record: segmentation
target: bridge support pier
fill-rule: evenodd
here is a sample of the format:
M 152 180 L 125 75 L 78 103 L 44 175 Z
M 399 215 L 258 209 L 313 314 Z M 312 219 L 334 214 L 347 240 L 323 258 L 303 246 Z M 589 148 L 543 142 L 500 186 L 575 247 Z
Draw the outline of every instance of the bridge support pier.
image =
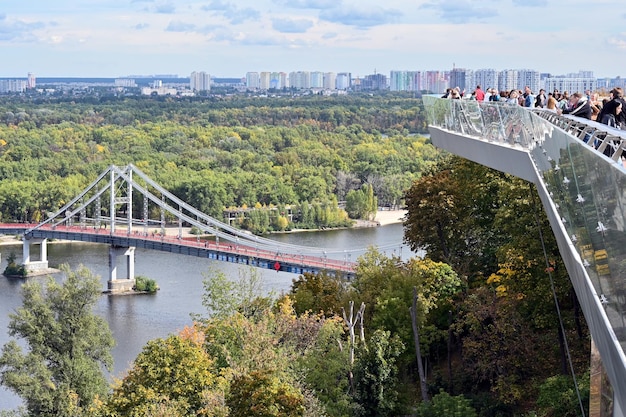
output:
M 109 251 L 109 275 L 108 288 L 109 292 L 114 293 L 129 291 L 131 291 L 135 284 L 134 267 L 134 261 L 135 247 L 124 247 L 110 246 Z M 117 276 L 117 258 L 122 255 L 126 256 L 126 278 L 118 279 Z
M 28 274 L 48 269 L 47 250 L 47 239 L 43 238 L 37 238 L 33 239 L 23 239 L 23 264 Z M 38 261 L 31 260 L 30 249 L 31 244 L 40 244 L 40 256 Z

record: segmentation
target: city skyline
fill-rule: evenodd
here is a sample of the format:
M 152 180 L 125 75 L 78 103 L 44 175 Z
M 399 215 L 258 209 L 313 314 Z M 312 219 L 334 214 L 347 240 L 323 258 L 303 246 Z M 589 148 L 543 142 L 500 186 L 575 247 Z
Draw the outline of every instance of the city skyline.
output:
M 60 0 L 55 2 L 6 0 L 0 4 L 0 42 L 3 52 L 0 77 L 23 77 L 29 71 L 40 77 L 116 77 L 131 74 L 176 74 L 187 76 L 194 71 L 205 71 L 216 77 L 239 77 L 250 71 L 290 71 L 304 69 L 314 71 L 350 72 L 354 77 L 397 70 L 469 68 L 533 68 L 541 72 L 564 74 L 584 69 L 593 71 L 596 77 L 616 77 L 625 72 L 622 57 L 626 49 L 626 18 L 622 3 L 616 0 L 600 0 L 592 4 L 578 0 L 435 0 L 421 1 L 389 0 L 383 3 L 369 0 L 237 0 L 176 1 L 170 0 L 98 0 L 87 2 Z

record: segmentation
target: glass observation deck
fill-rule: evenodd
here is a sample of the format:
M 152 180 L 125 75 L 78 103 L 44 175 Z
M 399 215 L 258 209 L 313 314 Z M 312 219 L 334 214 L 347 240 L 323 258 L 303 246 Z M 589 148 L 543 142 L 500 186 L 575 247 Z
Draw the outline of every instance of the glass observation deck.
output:
M 554 232 L 571 280 L 581 304 L 591 332 L 614 390 L 617 416 L 626 404 L 626 257 L 626 172 L 622 156 L 626 157 L 626 132 L 594 122 L 569 116 L 559 116 L 546 110 L 529 109 L 501 102 L 480 102 L 473 100 L 457 100 L 426 96 L 423 100 L 434 145 L 466 158 L 501 171 L 509 173 L 535 183 Z

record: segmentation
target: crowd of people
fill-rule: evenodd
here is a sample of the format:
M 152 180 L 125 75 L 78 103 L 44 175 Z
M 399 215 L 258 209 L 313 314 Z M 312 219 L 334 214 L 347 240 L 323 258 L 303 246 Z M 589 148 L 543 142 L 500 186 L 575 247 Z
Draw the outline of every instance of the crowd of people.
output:
M 488 88 L 484 91 L 479 84 L 469 96 L 458 87 L 454 88 L 448 88 L 442 98 L 459 99 L 467 99 L 481 101 L 500 102 L 527 107 L 540 108 L 560 114 L 567 114 L 599 122 L 614 128 L 626 130 L 626 114 L 624 110 L 626 105 L 623 88 L 615 88 L 609 92 L 610 96 L 600 99 L 598 94 L 587 90 L 585 93 L 577 92 L 570 94 L 566 91 L 560 92 L 556 89 L 552 92 L 546 94 L 545 89 L 540 89 L 536 95 L 527 85 L 523 91 L 516 89 L 508 91 L 498 91 L 493 88 Z

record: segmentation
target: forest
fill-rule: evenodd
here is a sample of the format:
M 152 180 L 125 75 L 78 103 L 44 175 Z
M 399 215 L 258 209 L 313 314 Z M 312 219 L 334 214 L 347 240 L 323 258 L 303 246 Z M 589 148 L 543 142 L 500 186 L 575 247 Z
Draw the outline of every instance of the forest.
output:
M 26 352 L 16 341 L 3 346 L 0 358 L 0 382 L 24 398 L 25 409 L 3 414 L 14 416 L 401 416 L 578 416 L 589 399 L 589 334 L 544 212 L 532 184 L 440 152 L 424 137 L 426 123 L 419 98 L 383 96 L 272 98 L 209 98 L 198 100 L 141 98 L 94 98 L 77 101 L 0 101 L 0 212 L 2 221 L 36 221 L 63 205 L 110 164 L 134 164 L 166 188 L 207 213 L 218 217 L 228 208 L 290 205 L 334 207 L 341 201 L 377 200 L 379 206 L 406 207 L 405 240 L 413 249 L 425 249 L 427 256 L 406 261 L 371 251 L 359 259 L 355 279 L 347 283 L 324 273 L 298 276 L 286 294 L 265 294 L 254 270 L 244 270 L 238 278 L 206 271 L 202 299 L 207 312 L 178 334 L 148 342 L 128 373 L 109 387 L 100 369 L 109 367 L 112 338 L 105 323 L 89 311 L 99 294 L 98 283 L 88 270 L 67 271 L 65 283 L 26 284 L 23 307 L 11 315 L 10 334 L 27 342 Z M 576 386 L 569 372 L 568 355 L 576 372 Z M 369 211 L 350 211 L 356 217 Z M 50 329 L 42 339 L 41 328 Z
M 403 190 L 426 168 L 437 161 L 439 154 L 419 132 L 424 132 L 425 121 L 422 108 L 416 99 L 370 98 L 331 98 L 314 96 L 295 99 L 234 98 L 199 102 L 185 100 L 134 98 L 107 99 L 97 104 L 89 102 L 0 102 L 0 221 L 40 221 L 46 212 L 55 211 L 92 181 L 110 164 L 123 165 L 132 163 L 164 187 L 200 210 L 219 219 L 225 209 L 287 205 L 306 206 L 320 209 L 346 201 L 349 191 L 359 192 L 365 184 L 373 187 L 379 205 L 398 207 L 401 203 Z M 318 216 L 312 221 L 303 221 L 298 227 L 332 227 L 341 222 L 341 216 L 325 219 Z M 354 213 L 364 212 L 357 204 Z

